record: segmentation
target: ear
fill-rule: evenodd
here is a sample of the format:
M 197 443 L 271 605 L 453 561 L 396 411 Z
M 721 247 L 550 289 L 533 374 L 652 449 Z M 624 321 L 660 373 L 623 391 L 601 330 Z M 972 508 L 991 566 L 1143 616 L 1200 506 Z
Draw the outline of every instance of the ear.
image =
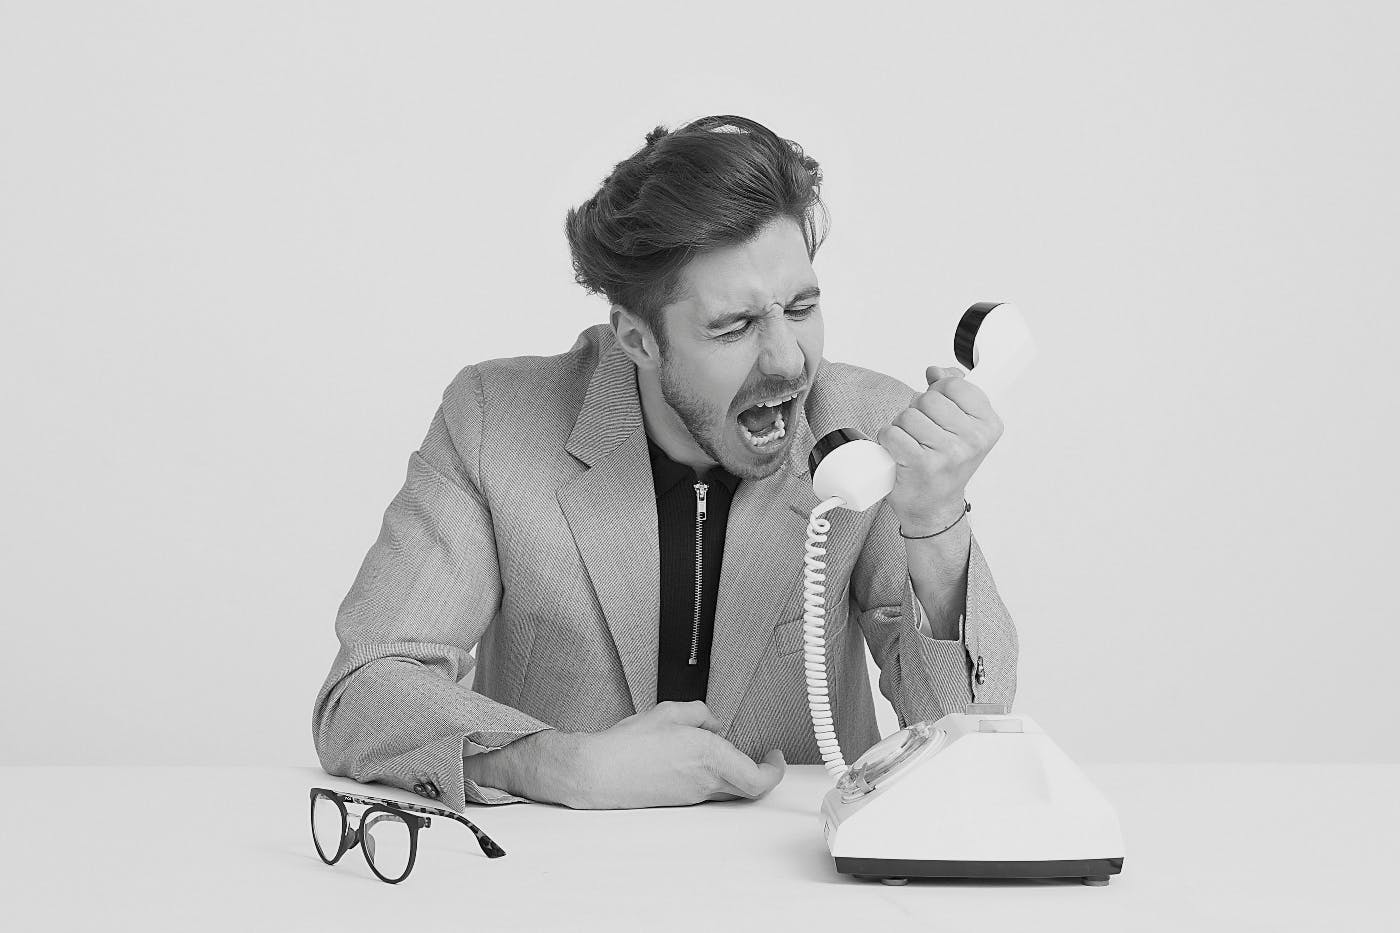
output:
M 610 313 L 610 321 L 619 344 L 640 368 L 656 368 L 660 362 L 659 349 L 645 322 L 619 304 L 613 304 Z

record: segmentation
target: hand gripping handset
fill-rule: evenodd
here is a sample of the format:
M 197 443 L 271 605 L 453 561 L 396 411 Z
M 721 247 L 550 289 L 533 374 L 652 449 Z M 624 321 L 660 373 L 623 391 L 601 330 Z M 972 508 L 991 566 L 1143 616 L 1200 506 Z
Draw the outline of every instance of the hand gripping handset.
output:
M 808 459 L 815 491 L 822 502 L 810 513 L 804 572 L 804 664 L 809 706 L 816 742 L 827 772 L 840 779 L 848 770 L 835 734 L 825 662 L 824 619 L 824 542 L 831 523 L 822 515 L 838 507 L 862 512 L 877 504 L 894 488 L 895 459 L 881 446 L 856 429 L 838 429 L 818 440 Z M 1037 353 L 1020 311 L 1010 303 L 980 302 L 967 309 L 955 330 L 954 355 L 969 370 L 968 379 L 986 392 L 994 407 Z M 895 748 L 893 756 L 880 755 L 884 767 L 892 767 L 904 759 Z M 873 753 L 883 748 L 883 741 L 869 751 Z

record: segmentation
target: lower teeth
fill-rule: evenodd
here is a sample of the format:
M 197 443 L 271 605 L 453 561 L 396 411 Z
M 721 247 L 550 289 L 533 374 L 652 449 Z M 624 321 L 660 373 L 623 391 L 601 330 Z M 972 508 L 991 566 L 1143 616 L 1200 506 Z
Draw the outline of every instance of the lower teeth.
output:
M 745 438 L 752 446 L 763 447 L 783 438 L 785 434 L 785 424 L 780 411 L 776 416 L 774 426 L 765 434 L 761 436 L 755 436 L 740 421 L 739 426 Z

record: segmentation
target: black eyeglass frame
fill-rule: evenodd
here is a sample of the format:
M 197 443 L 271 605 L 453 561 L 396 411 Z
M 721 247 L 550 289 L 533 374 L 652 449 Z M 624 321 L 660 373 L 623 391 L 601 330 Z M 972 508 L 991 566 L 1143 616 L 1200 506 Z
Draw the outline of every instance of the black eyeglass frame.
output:
M 310 791 L 310 812 L 313 843 L 321 859 L 328 865 L 334 865 L 352 848 L 359 846 L 371 871 L 384 882 L 394 884 L 401 882 L 411 873 L 416 859 L 418 832 L 431 826 L 431 817 L 413 815 L 418 813 L 444 817 L 463 824 L 472 832 L 484 854 L 489 858 L 498 858 L 507 854 L 500 846 L 471 821 L 453 811 L 374 796 L 346 793 L 314 786 Z M 406 868 L 401 876 L 391 879 L 379 871 L 364 844 L 365 827 L 373 823 L 371 815 L 377 812 L 383 812 L 407 825 L 410 836 L 410 849 Z M 327 857 L 316 834 L 315 821 L 316 798 L 322 795 L 335 804 L 340 814 L 341 822 L 338 848 L 333 857 Z M 351 831 L 346 803 L 364 804 L 368 807 L 360 816 L 359 825 Z

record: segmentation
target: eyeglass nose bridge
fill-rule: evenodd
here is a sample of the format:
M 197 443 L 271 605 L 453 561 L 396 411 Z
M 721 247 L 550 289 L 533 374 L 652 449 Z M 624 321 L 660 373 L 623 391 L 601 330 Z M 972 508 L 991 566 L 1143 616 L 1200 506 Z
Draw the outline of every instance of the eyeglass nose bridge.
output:
M 346 854 L 363 841 L 364 848 L 369 856 L 373 858 L 375 848 L 372 834 L 368 831 L 375 823 L 387 820 L 403 822 L 400 818 L 393 814 L 381 811 L 377 811 L 370 813 L 362 814 L 357 818 L 347 813 L 346 829 L 342 845 Z M 366 816 L 370 817 L 366 823 Z
M 352 825 L 350 817 L 347 817 L 347 824 L 341 844 L 344 852 L 348 853 L 358 845 L 360 836 L 358 824 Z

